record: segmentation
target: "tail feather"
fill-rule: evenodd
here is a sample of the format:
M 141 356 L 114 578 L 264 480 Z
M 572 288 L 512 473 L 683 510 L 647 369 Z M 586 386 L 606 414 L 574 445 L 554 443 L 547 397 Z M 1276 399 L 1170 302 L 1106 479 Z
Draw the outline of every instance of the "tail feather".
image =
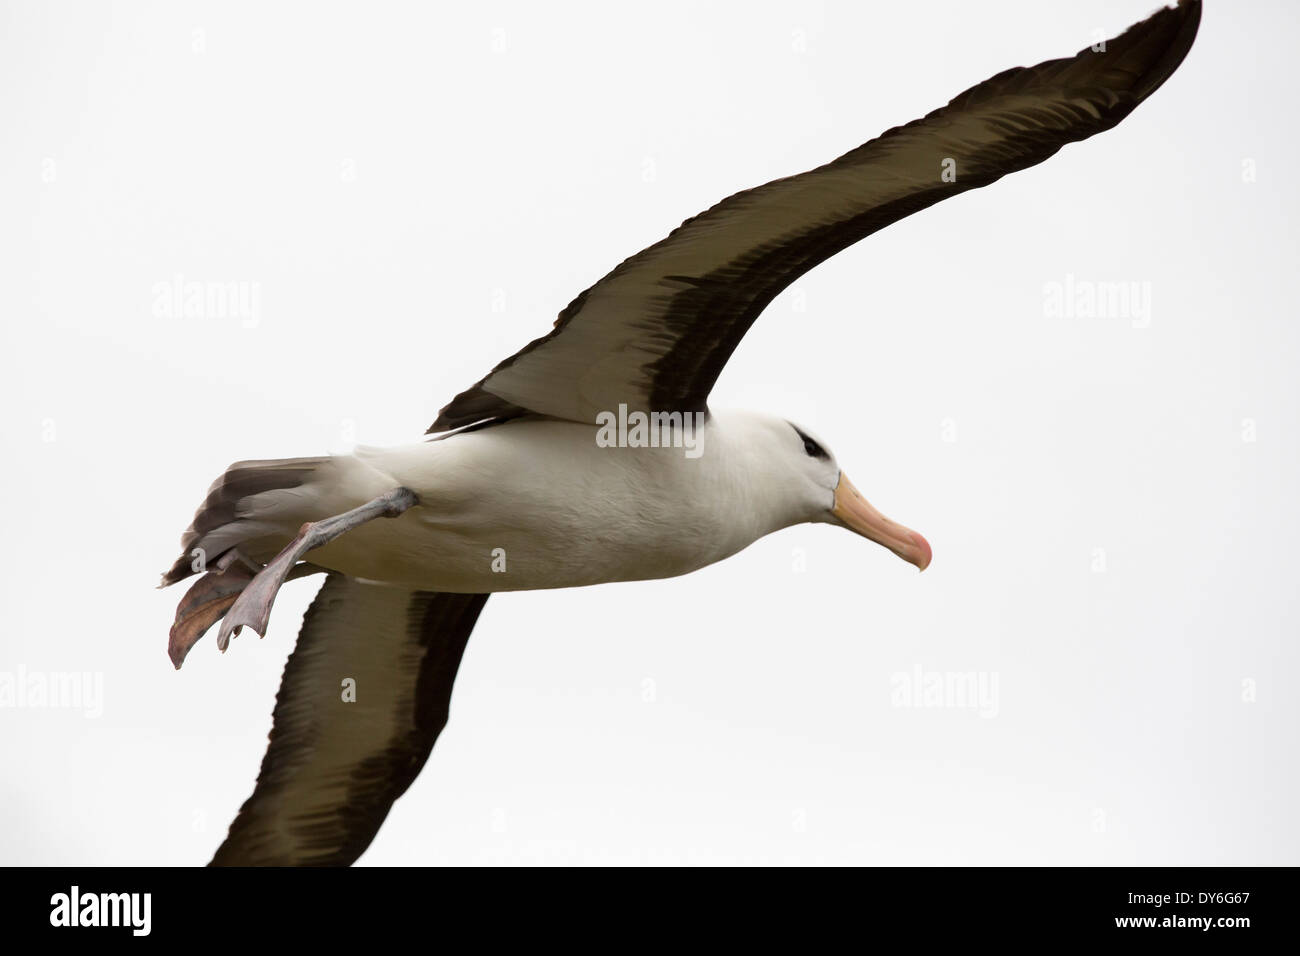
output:
M 185 579 L 217 561 L 232 547 L 247 548 L 246 554 L 255 560 L 266 559 L 256 553 L 258 542 L 269 537 L 276 537 L 279 527 L 260 521 L 248 504 L 248 499 L 267 492 L 291 490 L 302 486 L 319 469 L 331 460 L 328 456 L 272 460 L 252 460 L 233 463 L 212 485 L 206 497 L 181 539 L 182 553 L 162 578 L 161 586 L 165 587 Z

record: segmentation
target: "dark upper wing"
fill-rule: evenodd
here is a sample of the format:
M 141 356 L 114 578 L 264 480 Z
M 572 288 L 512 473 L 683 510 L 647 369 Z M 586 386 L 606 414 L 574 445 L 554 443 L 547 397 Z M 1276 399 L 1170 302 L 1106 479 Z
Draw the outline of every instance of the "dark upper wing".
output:
M 1200 0 L 1182 0 L 1176 8 L 1164 8 L 1099 49 L 1085 48 L 1074 57 L 1008 70 L 960 94 L 948 106 L 887 133 L 822 167 L 731 196 L 685 223 L 663 240 L 627 260 L 572 302 L 560 315 L 551 334 L 532 342 L 442 409 L 430 432 L 457 428 L 490 418 L 531 412 L 587 422 L 622 403 L 644 411 L 703 411 L 708 393 L 732 351 L 767 303 L 807 270 L 869 234 L 941 200 L 1042 162 L 1064 146 L 1115 126 L 1172 74 L 1191 46 L 1200 18 Z M 956 179 L 944 181 L 945 160 L 952 160 Z
M 367 848 L 395 800 L 408 788 L 423 766 L 446 719 L 453 681 L 468 637 L 488 596 L 413 591 L 369 583 L 331 572 L 308 611 L 295 649 L 288 661 L 277 698 L 269 744 L 255 790 L 242 807 L 211 865 L 347 865 Z M 355 680 L 355 702 L 344 702 L 343 681 Z

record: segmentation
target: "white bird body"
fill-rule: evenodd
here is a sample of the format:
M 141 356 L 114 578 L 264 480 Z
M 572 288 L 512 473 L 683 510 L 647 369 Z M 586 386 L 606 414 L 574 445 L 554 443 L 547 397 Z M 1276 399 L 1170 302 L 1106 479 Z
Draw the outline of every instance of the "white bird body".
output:
M 800 463 L 798 436 L 783 420 L 746 412 L 724 411 L 708 415 L 697 438 L 698 457 L 688 457 L 682 447 L 600 447 L 595 426 L 559 420 L 526 418 L 436 441 L 382 448 L 359 447 L 354 454 L 327 459 L 300 488 L 268 491 L 248 501 L 248 508 L 278 524 L 281 543 L 305 521 L 351 509 L 398 485 L 415 491 L 420 503 L 393 520 L 369 522 L 312 552 L 311 563 L 355 577 L 427 590 L 474 593 L 555 588 L 678 576 L 731 556 L 764 535 L 828 512 L 833 502 L 835 476 L 827 466 L 823 483 L 811 483 L 789 463 Z

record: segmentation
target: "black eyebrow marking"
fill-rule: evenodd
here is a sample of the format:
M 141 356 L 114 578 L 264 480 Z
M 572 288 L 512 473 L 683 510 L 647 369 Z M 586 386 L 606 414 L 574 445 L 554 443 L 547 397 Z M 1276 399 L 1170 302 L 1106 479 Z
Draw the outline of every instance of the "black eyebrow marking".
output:
M 800 438 L 803 441 L 805 449 L 811 457 L 814 457 L 820 460 L 829 460 L 831 455 L 814 439 L 792 423 L 787 422 Z

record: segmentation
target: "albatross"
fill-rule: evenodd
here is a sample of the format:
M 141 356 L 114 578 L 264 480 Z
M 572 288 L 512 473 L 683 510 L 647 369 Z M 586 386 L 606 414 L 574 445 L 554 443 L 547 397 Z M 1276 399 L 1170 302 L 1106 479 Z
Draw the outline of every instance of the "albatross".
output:
M 336 865 L 352 863 L 371 843 L 392 805 L 418 775 L 447 719 L 453 681 L 470 633 L 490 593 L 673 577 L 692 572 L 737 553 L 765 535 L 799 523 L 822 522 L 852 530 L 924 571 L 933 555 L 924 536 L 885 517 L 856 489 L 824 443 L 805 428 L 774 416 L 709 410 L 709 391 L 743 335 L 774 296 L 816 265 L 902 217 L 1046 160 L 1063 146 L 1114 127 L 1169 78 L 1191 47 L 1200 19 L 1200 0 L 1180 0 L 1110 40 L 1068 57 L 1001 72 L 921 119 L 900 126 L 816 169 L 737 193 L 682 224 L 663 240 L 628 258 L 562 310 L 551 331 L 522 348 L 444 406 L 424 437 L 410 444 L 323 457 L 237 462 L 216 479 L 182 539 L 182 553 L 163 578 L 163 587 L 201 573 L 179 604 L 168 651 L 177 669 L 202 635 L 220 621 L 216 644 L 223 651 L 243 627 L 265 635 L 275 596 L 287 579 L 325 573 L 285 669 L 258 781 L 211 862 L 215 865 Z M 348 677 L 360 691 L 353 701 L 339 689 Z

